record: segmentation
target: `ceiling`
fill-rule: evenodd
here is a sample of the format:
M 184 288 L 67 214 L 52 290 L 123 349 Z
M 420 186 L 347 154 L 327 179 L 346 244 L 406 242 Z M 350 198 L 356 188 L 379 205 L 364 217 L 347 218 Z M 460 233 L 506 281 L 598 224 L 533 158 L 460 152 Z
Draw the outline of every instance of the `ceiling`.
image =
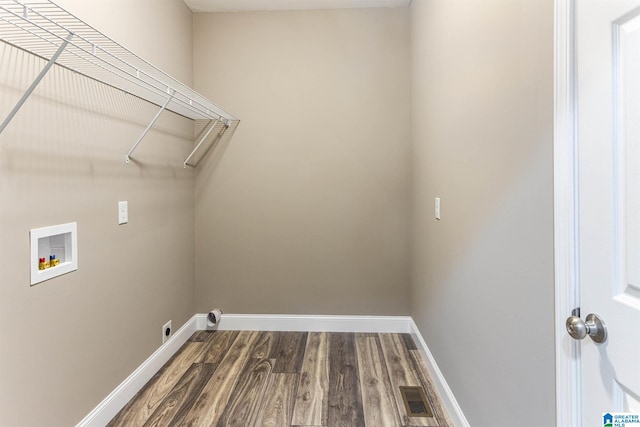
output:
M 404 7 L 408 6 L 411 0 L 183 0 L 185 4 L 195 12 L 215 12 L 238 11 L 279 10 L 325 9 L 356 8 L 391 7 Z

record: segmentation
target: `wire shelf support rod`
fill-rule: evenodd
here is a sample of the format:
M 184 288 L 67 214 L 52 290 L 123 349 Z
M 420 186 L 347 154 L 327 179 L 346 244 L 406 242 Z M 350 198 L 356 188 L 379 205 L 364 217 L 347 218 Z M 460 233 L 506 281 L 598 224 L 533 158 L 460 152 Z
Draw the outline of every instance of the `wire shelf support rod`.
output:
M 6 118 L 0 126 L 0 134 L 11 121 L 39 84 L 71 41 L 74 35 L 71 31 L 58 49 L 38 75 Z
M 200 140 L 194 149 L 186 159 L 185 158 L 184 164 L 184 168 L 187 168 L 187 166 L 193 166 L 187 162 L 189 162 L 189 161 L 198 150 L 199 148 L 209 135 L 214 129 L 219 122 L 221 120 L 216 120 L 211 127 L 204 135 Z
M 167 91 L 170 95 L 165 103 L 156 114 L 147 127 L 140 136 L 135 144 L 131 148 L 125 156 L 125 163 L 129 163 L 131 155 L 135 150 L 158 119 L 163 111 L 165 110 L 173 98 L 175 91 L 170 89 Z

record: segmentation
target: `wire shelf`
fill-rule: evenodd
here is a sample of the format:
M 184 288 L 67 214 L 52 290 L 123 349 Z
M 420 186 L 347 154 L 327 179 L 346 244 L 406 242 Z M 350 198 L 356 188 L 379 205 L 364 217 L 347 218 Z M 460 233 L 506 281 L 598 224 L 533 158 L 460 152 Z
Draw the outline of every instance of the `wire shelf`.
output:
M 43 58 L 49 60 L 71 34 L 71 38 L 68 45 L 56 60 L 57 64 L 137 96 L 158 105 L 162 105 L 174 94 L 166 109 L 194 120 L 222 119 L 228 122 L 236 119 L 206 98 L 117 43 L 70 13 L 48 0 L 0 0 L 0 39 L 5 42 Z
M 55 63 L 142 98 L 157 105 L 163 105 L 173 93 L 173 97 L 165 109 L 195 120 L 221 119 L 232 122 L 235 118 L 198 93 L 141 58 L 54 3 L 46 0 L 0 0 L 0 39 L 5 42 L 43 58 L 49 60 L 72 33 L 69 43 Z
M 53 63 L 129 93 L 162 107 L 161 111 L 165 109 L 193 120 L 219 121 L 227 126 L 237 119 L 192 89 L 128 50 L 70 13 L 49 0 L 0 0 L 0 40 L 49 61 L 47 66 L 17 106 L 16 111 L 26 99 Z M 148 128 L 126 157 L 128 162 L 129 156 L 147 132 Z M 2 130 L 11 119 L 11 114 L 3 124 Z M 156 116 L 149 127 L 155 122 Z

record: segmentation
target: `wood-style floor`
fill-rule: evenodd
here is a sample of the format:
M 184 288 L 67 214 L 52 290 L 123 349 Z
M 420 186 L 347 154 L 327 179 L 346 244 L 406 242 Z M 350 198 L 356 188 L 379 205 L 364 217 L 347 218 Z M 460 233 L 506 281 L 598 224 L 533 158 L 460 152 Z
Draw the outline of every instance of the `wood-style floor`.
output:
M 234 426 L 245 427 L 262 426 L 285 427 L 295 426 L 356 427 L 433 426 L 443 427 L 452 425 L 437 396 L 420 355 L 409 334 L 225 331 L 198 331 L 123 409 L 114 418 L 108 426 Z M 423 386 L 434 417 L 408 417 L 399 386 Z

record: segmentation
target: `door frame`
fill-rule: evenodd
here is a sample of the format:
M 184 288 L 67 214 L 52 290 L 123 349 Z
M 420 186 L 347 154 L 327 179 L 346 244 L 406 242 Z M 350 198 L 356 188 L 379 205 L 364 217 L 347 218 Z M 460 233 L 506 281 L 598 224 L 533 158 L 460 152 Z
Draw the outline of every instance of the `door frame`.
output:
M 580 284 L 578 257 L 579 228 L 578 215 L 578 184 L 577 103 L 575 45 L 575 0 L 554 0 L 554 192 L 554 245 L 555 281 L 556 405 L 556 425 L 560 427 L 578 427 L 582 426 L 581 413 L 580 347 L 578 341 L 570 339 L 565 329 L 565 321 L 573 308 L 580 306 L 579 288 Z

